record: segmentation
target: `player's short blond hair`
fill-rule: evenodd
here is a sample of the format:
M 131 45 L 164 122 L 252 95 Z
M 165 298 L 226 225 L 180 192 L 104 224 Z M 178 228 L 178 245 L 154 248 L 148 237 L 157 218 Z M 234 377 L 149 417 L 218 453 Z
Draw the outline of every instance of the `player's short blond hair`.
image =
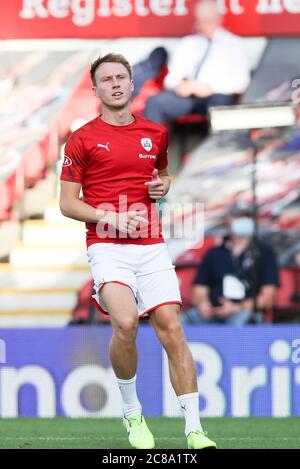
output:
M 109 53 L 102 57 L 98 57 L 95 61 L 92 62 L 90 70 L 90 75 L 94 86 L 96 86 L 96 81 L 95 76 L 97 68 L 103 63 L 121 63 L 127 70 L 129 74 L 130 79 L 132 80 L 132 70 L 130 65 L 126 58 L 122 55 L 121 54 Z

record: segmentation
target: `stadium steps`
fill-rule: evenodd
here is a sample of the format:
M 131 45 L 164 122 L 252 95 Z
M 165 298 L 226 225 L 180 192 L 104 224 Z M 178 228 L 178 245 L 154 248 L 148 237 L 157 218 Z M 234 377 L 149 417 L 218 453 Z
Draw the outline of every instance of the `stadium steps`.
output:
M 9 288 L 32 289 L 34 285 L 34 289 L 59 289 L 80 288 L 84 283 L 90 279 L 91 276 L 89 267 L 78 267 L 74 266 L 57 268 L 58 267 L 50 268 L 44 267 L 38 268 L 17 267 L 13 268 L 11 264 L 0 264 L 0 289 Z
M 57 310 L 69 310 L 73 309 L 76 303 L 77 293 L 77 289 L 23 289 L 11 287 L 9 288 L 2 288 L 0 294 L 0 311 L 15 311 L 13 310 L 33 311 L 40 310 L 42 304 L 48 311 Z
M 20 219 L 25 220 L 31 217 L 43 217 L 45 209 L 48 204 L 48 200 L 52 198 L 55 194 L 55 188 L 57 177 L 55 173 L 51 171 L 44 178 L 40 180 L 31 188 L 26 189 L 22 198 L 19 209 L 20 213 Z
M 27 245 L 19 243 L 12 251 L 10 257 L 10 262 L 13 267 L 19 267 L 36 268 L 45 267 L 49 268 L 74 266 L 79 267 L 88 267 L 87 258 L 84 244 L 80 245 L 54 245 L 50 244 L 46 245 Z
M 50 199 L 45 209 L 44 214 L 44 221 L 47 223 L 57 223 L 65 225 L 70 224 L 78 223 L 82 226 L 80 222 L 77 222 L 72 219 L 63 216 L 59 208 L 59 203 L 58 205 L 57 199 L 53 198 L 51 199 Z
M 84 246 L 85 240 L 85 231 L 83 228 L 83 224 L 78 222 L 62 224 L 64 223 L 47 223 L 37 220 L 28 220 L 23 225 L 23 236 L 22 234 L 23 243 L 27 245 L 45 245 L 49 244 L 58 245 L 64 244 L 73 245 L 77 245 L 79 244 Z
M 8 220 L 10 221 L 5 221 L 0 223 L 0 258 L 6 258 L 9 254 L 14 245 L 20 241 L 21 235 L 21 225 L 18 221 L 12 220 Z
M 45 220 L 28 220 L 23 223 L 22 242 L 18 243 L 10 252 L 10 264 L 0 264 L 0 327 L 60 327 L 66 325 L 71 319 L 73 309 L 77 302 L 79 289 L 89 280 L 91 276 L 87 261 L 85 239 L 85 228 L 83 223 L 70 220 L 62 216 L 56 200 L 50 200 L 45 210 Z
M 27 311 L 22 308 L 17 310 L 4 310 L 0 311 L 0 327 L 5 328 L 18 328 L 27 327 L 31 328 L 46 327 L 61 327 L 65 326 L 69 322 L 72 315 L 72 310 L 48 310 L 44 309 Z

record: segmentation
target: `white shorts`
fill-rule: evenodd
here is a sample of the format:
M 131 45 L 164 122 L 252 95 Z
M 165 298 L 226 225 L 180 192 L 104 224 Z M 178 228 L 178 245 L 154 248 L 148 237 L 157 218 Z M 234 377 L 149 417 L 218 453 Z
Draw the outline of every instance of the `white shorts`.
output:
M 178 280 L 167 249 L 164 243 L 145 245 L 102 243 L 95 243 L 88 248 L 87 254 L 89 263 L 94 281 L 94 288 L 96 293 L 93 297 L 94 301 L 97 306 L 104 314 L 108 314 L 106 306 L 101 295 L 101 289 L 105 283 L 112 282 L 123 284 L 131 288 L 136 300 L 138 316 L 147 316 L 148 313 L 160 306 L 168 304 L 181 304 L 181 299 Z

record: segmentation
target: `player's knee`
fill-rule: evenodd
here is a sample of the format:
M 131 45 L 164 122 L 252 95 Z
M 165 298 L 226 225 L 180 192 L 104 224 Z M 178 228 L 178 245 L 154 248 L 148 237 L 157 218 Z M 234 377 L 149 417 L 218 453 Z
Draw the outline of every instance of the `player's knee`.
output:
M 172 347 L 172 348 L 180 346 L 182 342 L 184 339 L 183 330 L 180 322 L 178 321 L 174 321 L 170 323 L 160 331 L 160 334 L 161 340 L 164 346 L 168 347 Z
M 118 323 L 116 327 L 115 328 L 115 332 L 119 338 L 123 339 L 124 340 L 131 340 L 135 339 L 137 333 L 138 325 L 138 318 L 132 317 L 127 317 L 129 318 L 124 318 L 120 321 Z

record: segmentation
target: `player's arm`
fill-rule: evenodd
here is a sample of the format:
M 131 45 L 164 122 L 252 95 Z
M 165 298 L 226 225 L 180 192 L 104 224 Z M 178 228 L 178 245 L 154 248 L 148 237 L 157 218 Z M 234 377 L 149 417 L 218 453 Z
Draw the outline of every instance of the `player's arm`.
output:
M 163 182 L 164 187 L 164 191 L 163 196 L 164 196 L 168 193 L 170 186 L 171 182 L 171 178 L 168 171 L 168 168 L 164 168 L 166 169 L 160 170 L 158 172 L 158 176 Z
M 108 224 L 114 227 L 121 232 L 132 232 L 141 222 L 148 224 L 148 221 L 143 217 L 144 213 L 143 212 L 133 211 L 125 212 L 121 214 L 111 211 L 106 211 L 95 208 L 84 202 L 80 198 L 81 184 L 62 180 L 61 182 L 60 209 L 63 215 L 70 218 L 87 223 L 99 223 Z
M 146 186 L 147 184 L 148 188 L 149 197 L 154 200 L 158 200 L 165 196 L 168 193 L 170 185 L 171 180 L 167 168 L 166 168 L 162 170 L 154 169 L 152 175 L 152 179 L 150 182 L 146 182 L 145 184 Z
M 105 212 L 103 210 L 99 210 L 82 201 L 79 196 L 81 188 L 81 184 L 80 183 L 65 181 L 61 181 L 60 205 L 60 209 L 63 215 L 70 218 L 88 223 L 96 223 L 103 217 Z

